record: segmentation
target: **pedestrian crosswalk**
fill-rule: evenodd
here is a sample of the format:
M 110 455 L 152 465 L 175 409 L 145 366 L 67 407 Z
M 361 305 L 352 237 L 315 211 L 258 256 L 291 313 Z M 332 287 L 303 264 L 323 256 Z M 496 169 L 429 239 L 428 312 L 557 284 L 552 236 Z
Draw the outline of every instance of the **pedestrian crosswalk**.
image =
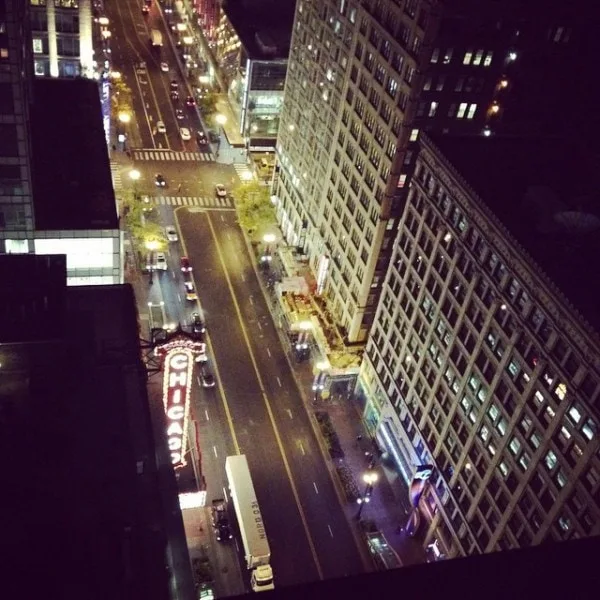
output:
M 240 180 L 245 181 L 253 177 L 252 172 L 247 164 L 243 163 L 233 163 L 233 167 Z
M 206 197 L 168 196 L 159 196 L 153 198 L 154 202 L 159 205 L 182 206 L 191 206 L 209 208 L 232 209 L 235 207 L 231 198 Z
M 133 159 L 136 161 L 161 161 L 159 162 L 174 161 L 183 162 L 187 161 L 204 162 L 210 162 L 214 161 L 214 155 L 210 152 L 206 152 L 202 153 L 198 152 L 182 152 L 167 150 L 141 149 L 143 150 L 133 150 Z
M 119 165 L 116 161 L 112 160 L 110 162 L 110 167 L 113 186 L 115 193 L 119 193 L 122 189 L 121 169 Z

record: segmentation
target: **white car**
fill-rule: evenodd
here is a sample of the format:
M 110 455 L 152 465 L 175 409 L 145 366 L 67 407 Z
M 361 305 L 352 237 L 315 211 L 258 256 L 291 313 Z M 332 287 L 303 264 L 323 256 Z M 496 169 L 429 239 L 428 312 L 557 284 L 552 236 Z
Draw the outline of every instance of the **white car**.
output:
M 163 121 L 158 121 L 156 125 L 158 134 L 159 133 L 164 134 L 166 133 L 166 127 Z
M 167 263 L 166 256 L 164 253 L 160 252 L 156 254 L 156 264 L 155 268 L 159 270 L 167 270 Z
M 177 232 L 174 226 L 167 226 L 165 229 L 167 240 L 170 242 L 176 242 L 178 241 L 178 237 Z
M 184 127 L 180 129 L 180 134 L 183 141 L 187 141 L 191 140 L 191 134 L 189 129 Z
M 161 71 L 164 72 L 168 72 L 169 70 L 169 66 L 167 62 L 161 62 L 160 65 Z
M 215 192 L 218 198 L 226 198 L 227 196 L 227 191 L 224 185 L 220 184 L 216 184 L 215 187 Z

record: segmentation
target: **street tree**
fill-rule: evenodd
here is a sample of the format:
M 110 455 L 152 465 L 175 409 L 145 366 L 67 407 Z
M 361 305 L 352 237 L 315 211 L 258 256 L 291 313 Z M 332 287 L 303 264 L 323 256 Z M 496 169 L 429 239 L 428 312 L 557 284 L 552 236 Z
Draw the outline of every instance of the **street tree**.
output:
M 210 92 L 202 97 L 199 101 L 198 105 L 201 112 L 204 116 L 210 116 L 216 112 L 217 100 L 217 94 Z
M 142 252 L 147 241 L 156 241 L 161 249 L 167 245 L 167 241 L 164 230 L 157 221 L 156 210 L 149 205 L 137 194 L 130 190 L 125 190 L 121 194 L 118 200 L 120 207 L 121 213 L 125 221 L 125 224 L 135 246 Z
M 238 222 L 242 228 L 252 235 L 260 239 L 263 234 L 274 229 L 277 224 L 275 211 L 270 198 L 269 187 L 261 185 L 256 181 L 252 181 L 243 183 L 233 190 L 232 194 L 235 201 Z
M 132 90 L 123 80 L 119 79 L 117 80 L 113 80 L 111 84 L 111 107 L 114 117 L 120 113 L 127 113 L 131 114 L 133 111 L 133 103 Z

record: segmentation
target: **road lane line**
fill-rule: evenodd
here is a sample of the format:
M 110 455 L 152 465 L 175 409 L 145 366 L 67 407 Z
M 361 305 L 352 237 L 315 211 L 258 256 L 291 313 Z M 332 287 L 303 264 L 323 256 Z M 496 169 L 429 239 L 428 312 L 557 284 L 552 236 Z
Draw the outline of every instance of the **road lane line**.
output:
M 201 387 L 201 381 L 199 377 L 197 377 L 197 382 L 199 387 Z
M 271 357 L 271 353 L 269 348 L 267 347 L 266 349 L 269 357 Z
M 301 440 L 299 440 L 299 446 L 301 451 L 303 455 L 306 455 L 306 453 L 303 445 Z
M 253 306 L 254 302 L 252 297 L 250 294 L 249 299 L 250 302 Z
M 175 271 L 171 271 L 171 273 L 174 280 L 176 277 Z
M 207 422 L 208 421 L 210 420 L 208 411 L 209 410 L 205 409 L 205 414 Z
M 262 330 L 262 327 L 259 321 L 257 321 L 258 328 L 261 330 Z
M 179 301 L 181 304 L 182 300 L 181 295 L 179 293 L 177 294 L 178 296 Z
M 286 411 L 288 414 L 290 419 L 293 419 L 292 411 L 290 409 L 286 409 Z
M 323 572 L 309 528 L 305 513 L 301 503 L 296 484 L 293 477 L 287 456 L 275 419 L 273 412 L 257 362 L 253 351 L 237 297 L 232 284 L 221 247 L 219 243 L 210 213 L 205 214 L 214 240 L 217 252 L 233 302 L 240 326 L 256 376 L 276 440 L 294 497 L 319 578 L 324 579 Z M 239 454 L 239 447 L 236 442 L 236 447 Z
M 218 454 L 216 446 L 213 445 L 213 450 L 216 458 L 218 458 Z
M 319 491 L 317 487 L 316 482 L 313 482 L 313 485 L 317 494 L 319 494 Z
M 334 537 L 334 534 L 333 534 L 331 526 L 328 523 L 328 529 L 332 538 Z
M 278 383 L 279 387 L 282 387 L 282 383 L 279 377 L 277 375 L 276 379 Z

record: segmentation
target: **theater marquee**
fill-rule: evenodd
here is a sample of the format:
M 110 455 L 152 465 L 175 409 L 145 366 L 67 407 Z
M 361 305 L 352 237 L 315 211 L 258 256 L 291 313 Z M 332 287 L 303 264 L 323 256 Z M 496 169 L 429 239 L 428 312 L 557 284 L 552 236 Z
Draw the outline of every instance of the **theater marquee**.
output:
M 172 463 L 175 468 L 183 467 L 186 463 L 185 457 L 187 448 L 187 431 L 189 408 L 189 402 L 194 362 L 194 356 L 191 349 L 180 349 L 169 350 L 164 357 L 163 400 L 167 423 L 167 439 Z

